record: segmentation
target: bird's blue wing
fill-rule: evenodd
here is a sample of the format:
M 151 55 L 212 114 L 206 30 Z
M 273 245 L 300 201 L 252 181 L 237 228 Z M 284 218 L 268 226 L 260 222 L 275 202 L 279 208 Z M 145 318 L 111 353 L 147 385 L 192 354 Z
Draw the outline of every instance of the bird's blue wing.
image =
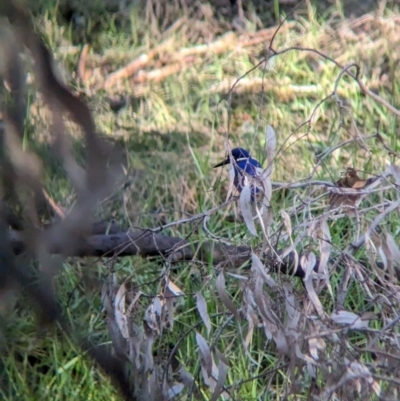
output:
M 250 158 L 248 159 L 239 161 L 235 167 L 235 178 L 234 183 L 236 187 L 240 193 L 244 186 L 245 180 L 245 174 L 252 176 L 257 176 L 257 168 L 261 168 L 260 163 L 255 159 Z M 254 195 L 260 192 L 260 189 L 253 185 L 252 184 L 251 192 L 252 196 L 252 200 L 254 200 Z

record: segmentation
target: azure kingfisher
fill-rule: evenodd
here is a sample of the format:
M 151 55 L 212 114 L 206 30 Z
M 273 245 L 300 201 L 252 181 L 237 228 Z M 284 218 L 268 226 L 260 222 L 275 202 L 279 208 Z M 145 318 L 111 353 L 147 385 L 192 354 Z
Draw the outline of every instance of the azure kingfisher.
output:
M 228 164 L 232 163 L 234 170 L 234 185 L 240 193 L 245 185 L 246 175 L 253 177 L 257 176 L 259 174 L 258 169 L 262 169 L 261 164 L 255 159 L 253 159 L 248 151 L 242 148 L 233 148 L 230 156 L 229 154 L 226 159 L 213 167 L 216 168 Z M 252 195 L 252 199 L 254 200 L 254 194 L 261 192 L 258 188 L 252 185 L 251 191 Z M 233 159 L 233 164 L 231 159 L 231 158 Z

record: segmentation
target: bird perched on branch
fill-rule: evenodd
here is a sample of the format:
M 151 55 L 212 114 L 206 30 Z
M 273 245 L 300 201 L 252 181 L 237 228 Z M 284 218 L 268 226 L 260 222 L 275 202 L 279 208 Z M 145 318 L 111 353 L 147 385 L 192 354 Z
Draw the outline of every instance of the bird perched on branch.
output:
M 227 164 L 231 164 L 233 166 L 234 174 L 234 180 L 233 182 L 238 191 L 241 192 L 243 188 L 248 182 L 250 177 L 255 177 L 260 174 L 261 164 L 257 160 L 252 158 L 250 154 L 246 149 L 240 148 L 234 148 L 231 152 L 226 159 L 214 166 L 214 168 L 220 167 Z M 251 190 L 252 196 L 252 200 L 254 200 L 254 194 L 258 194 L 260 190 L 253 184 Z

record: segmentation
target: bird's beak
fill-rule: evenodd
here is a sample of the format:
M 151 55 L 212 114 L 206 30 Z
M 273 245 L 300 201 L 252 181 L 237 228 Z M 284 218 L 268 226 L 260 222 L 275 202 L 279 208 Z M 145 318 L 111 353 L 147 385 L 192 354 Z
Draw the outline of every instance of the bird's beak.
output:
M 222 167 L 220 166 L 222 166 L 230 163 L 230 159 L 228 156 L 225 160 L 219 163 L 212 168 Z

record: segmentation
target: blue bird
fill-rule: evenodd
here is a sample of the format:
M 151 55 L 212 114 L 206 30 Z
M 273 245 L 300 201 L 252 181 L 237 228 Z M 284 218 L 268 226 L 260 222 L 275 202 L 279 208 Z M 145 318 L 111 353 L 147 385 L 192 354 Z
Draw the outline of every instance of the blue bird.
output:
M 255 159 L 253 159 L 248 151 L 242 148 L 233 148 L 230 156 L 229 154 L 226 159 L 220 163 L 214 166 L 214 168 L 220 167 L 227 164 L 233 164 L 234 172 L 235 173 L 234 180 L 234 185 L 240 193 L 245 185 L 246 174 L 252 177 L 257 176 L 257 168 L 262 168 L 260 163 Z M 258 188 L 252 185 L 251 191 L 252 195 L 252 200 L 254 200 L 253 194 L 261 192 Z M 234 162 L 231 161 L 231 156 Z

